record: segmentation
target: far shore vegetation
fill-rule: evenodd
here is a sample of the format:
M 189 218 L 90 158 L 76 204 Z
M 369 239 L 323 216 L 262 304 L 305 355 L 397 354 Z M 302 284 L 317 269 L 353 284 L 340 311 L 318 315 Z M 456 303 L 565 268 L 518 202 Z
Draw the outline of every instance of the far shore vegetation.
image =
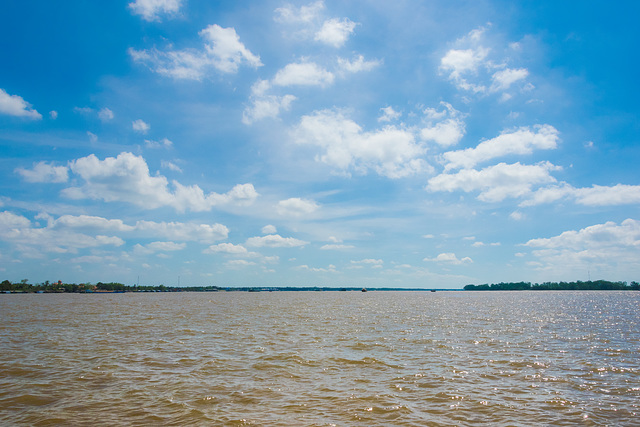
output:
M 508 282 L 504 283 L 475 285 L 470 284 L 462 288 L 467 291 L 534 291 L 539 290 L 543 291 L 568 290 L 640 290 L 640 284 L 634 280 L 629 284 L 626 282 L 614 282 L 603 280 L 597 280 L 593 281 L 559 282 L 529 283 L 531 282 Z
M 282 291 L 364 291 L 367 290 L 359 287 L 238 287 L 200 286 L 185 286 L 181 287 L 160 285 L 127 285 L 115 282 L 82 283 L 78 284 L 59 281 L 30 284 L 26 278 L 19 282 L 13 283 L 8 280 L 0 281 L 0 293 L 113 293 L 136 292 L 206 292 L 229 291 L 261 292 Z M 464 286 L 463 291 L 591 291 L 595 290 L 622 291 L 640 291 L 640 283 L 633 281 L 629 283 L 625 282 L 614 282 L 603 280 L 593 281 L 557 282 L 532 283 L 528 282 L 506 282 L 477 285 L 471 284 Z M 373 291 L 447 291 L 454 291 L 460 289 L 408 288 L 369 288 Z

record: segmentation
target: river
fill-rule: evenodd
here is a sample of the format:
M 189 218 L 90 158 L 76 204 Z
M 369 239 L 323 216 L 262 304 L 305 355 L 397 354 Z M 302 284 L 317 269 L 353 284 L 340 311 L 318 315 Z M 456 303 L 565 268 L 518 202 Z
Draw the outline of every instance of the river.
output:
M 640 292 L 543 292 L 424 292 L 400 291 L 336 292 L 248 292 L 0 295 L 0 425 L 130 426 L 143 425 L 370 426 L 489 425 L 493 426 L 584 425 L 640 426 Z

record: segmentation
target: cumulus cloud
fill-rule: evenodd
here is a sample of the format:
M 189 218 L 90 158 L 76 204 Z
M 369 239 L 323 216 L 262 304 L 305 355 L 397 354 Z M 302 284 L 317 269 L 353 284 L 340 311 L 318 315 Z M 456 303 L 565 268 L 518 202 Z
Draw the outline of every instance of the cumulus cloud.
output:
M 162 239 L 169 239 L 175 241 L 194 241 L 204 243 L 211 243 L 228 238 L 229 231 L 227 227 L 218 223 L 211 224 L 190 222 L 186 223 L 176 222 L 160 222 L 140 220 L 131 225 L 117 219 L 109 219 L 101 217 L 84 215 L 63 215 L 56 219 L 46 217 L 49 228 L 57 230 L 72 230 L 93 231 L 97 233 L 112 232 L 127 233 L 135 237 Z
M 137 221 L 134 227 L 136 234 L 156 236 L 162 236 L 168 239 L 180 241 L 195 241 L 205 243 L 210 243 L 228 238 L 229 229 L 225 226 L 217 223 L 211 224 L 187 222 L 189 223 L 171 222 Z
M 493 74 L 492 79 L 492 84 L 490 90 L 495 92 L 498 91 L 502 91 L 507 89 L 514 83 L 518 81 L 523 80 L 527 77 L 529 73 L 527 69 L 519 68 L 521 69 L 512 69 L 508 68 L 497 72 Z
M 277 232 L 277 228 L 274 226 L 270 224 L 265 226 L 264 226 L 261 231 L 264 234 L 276 234 Z
M 40 120 L 42 115 L 32 108 L 30 104 L 21 97 L 17 95 L 9 95 L 5 90 L 0 88 L 0 114 L 10 115 L 16 117 L 24 117 L 24 118 Z
M 388 107 L 381 108 L 382 113 L 380 117 L 378 117 L 378 121 L 381 122 L 388 122 L 396 120 L 400 118 L 401 114 L 400 112 L 396 112 L 391 106 L 386 106 Z
M 134 252 L 141 254 L 148 254 L 160 252 L 162 253 L 182 250 L 186 248 L 186 243 L 178 243 L 167 241 L 157 241 L 144 245 L 136 244 L 134 247 Z
M 320 247 L 321 250 L 340 250 L 351 249 L 355 247 L 352 245 L 338 244 L 327 244 Z
M 258 195 L 252 184 L 238 184 L 227 193 L 222 194 L 214 193 L 204 194 L 203 190 L 197 185 L 185 186 L 175 181 L 171 182 L 175 191 L 170 191 L 168 179 L 161 175 L 152 176 L 144 158 L 125 152 L 115 157 L 107 157 L 103 161 L 92 155 L 69 162 L 69 169 L 85 182 L 82 186 L 70 187 L 63 190 L 63 195 L 73 199 L 95 199 L 110 202 L 125 202 L 149 209 L 153 209 L 168 205 L 179 211 L 191 210 L 196 211 L 207 211 L 214 207 L 227 204 L 244 205 L 251 204 Z
M 65 253 L 77 253 L 78 249 L 93 248 L 104 246 L 122 246 L 125 242 L 119 237 L 99 234 L 91 235 L 70 230 L 59 230 L 50 225 L 41 227 L 31 222 L 28 218 L 8 211 L 0 212 L 0 238 L 17 246 L 19 250 L 36 256 L 42 252 Z
M 486 86 L 467 82 L 467 74 L 476 74 L 478 69 L 484 62 L 490 50 L 482 47 L 478 47 L 471 49 L 450 49 L 441 60 L 440 66 L 440 70 L 449 73 L 449 79 L 453 81 L 458 88 L 475 92 L 485 92 Z
M 243 113 L 242 122 L 248 125 L 256 121 L 268 118 L 275 118 L 283 111 L 289 110 L 291 103 L 297 98 L 289 94 L 282 96 L 271 95 L 268 92 L 271 87 L 271 83 L 266 80 L 260 80 L 252 86 L 250 101 L 250 106 L 246 107 Z
M 362 173 L 372 170 L 381 175 L 391 178 L 400 178 L 419 172 L 427 168 L 426 163 L 420 157 L 426 152 L 426 148 L 416 142 L 412 133 L 406 130 L 392 126 L 388 126 L 374 132 L 363 132 L 360 126 L 339 112 L 330 110 L 322 110 L 303 117 L 292 133 L 295 142 L 319 147 L 323 151 L 316 159 L 345 172 L 352 169 Z
M 457 265 L 468 263 L 472 263 L 474 261 L 468 257 L 461 258 L 463 259 L 458 259 L 454 253 L 441 253 L 434 258 L 424 258 L 423 261 L 443 263 Z
M 244 246 L 240 245 L 235 245 L 231 243 L 222 243 L 211 246 L 204 251 L 204 253 L 221 253 L 235 255 L 243 255 L 248 254 L 248 250 Z
M 307 245 L 309 242 L 290 237 L 283 237 L 277 234 L 269 234 L 269 235 L 247 238 L 246 245 L 250 247 L 259 247 L 282 248 L 287 248 L 303 246 Z
M 208 68 L 213 68 L 223 73 L 236 73 L 241 65 L 246 64 L 255 68 L 262 66 L 260 57 L 248 50 L 240 40 L 234 28 L 224 28 L 214 23 L 198 33 L 204 41 L 204 47 L 200 49 L 168 50 L 162 51 L 155 48 L 148 50 L 137 50 L 130 48 L 129 53 L 133 60 L 147 65 L 153 71 L 177 79 L 185 79 L 200 80 L 206 75 Z
M 168 161 L 162 161 L 161 164 L 162 167 L 170 170 L 176 172 L 181 173 L 183 172 L 181 168 L 179 166 L 172 162 Z
M 342 46 L 355 29 L 356 23 L 345 18 L 341 19 L 334 18 L 324 22 L 321 29 L 316 33 L 314 39 L 337 48 Z
M 297 217 L 311 214 L 319 209 L 320 206 L 314 201 L 312 200 L 297 198 L 291 198 L 285 200 L 279 201 L 276 208 L 279 214 L 283 216 L 295 216 Z
M 335 265 L 331 264 L 326 267 L 328 268 L 316 267 L 309 267 L 309 266 L 305 264 L 297 267 L 296 268 L 300 270 L 304 270 L 316 273 L 335 273 L 337 272 L 336 267 Z
M 446 162 L 445 170 L 460 168 L 468 169 L 473 167 L 477 164 L 495 158 L 511 154 L 523 155 L 532 153 L 534 149 L 555 149 L 559 138 L 557 129 L 549 125 L 539 125 L 532 128 L 524 127 L 512 132 L 505 132 L 495 138 L 484 141 L 479 144 L 474 148 L 468 148 L 463 150 L 447 152 L 442 155 Z
M 287 65 L 282 69 L 278 71 L 273 79 L 273 84 L 279 86 L 326 86 L 332 84 L 334 80 L 334 75 L 313 62 L 302 62 L 300 63 L 292 63 Z
M 138 132 L 145 134 L 149 131 L 150 127 L 150 125 L 142 120 L 143 119 L 138 119 L 132 122 L 132 129 Z
M 137 1 L 127 4 L 133 14 L 141 16 L 145 21 L 160 21 L 160 15 L 167 15 L 172 16 L 177 14 L 181 6 L 182 0 L 135 0 Z
M 577 271 L 583 272 L 589 269 L 599 271 L 608 275 L 624 273 L 638 274 L 637 261 L 640 255 L 640 222 L 633 219 L 626 219 L 621 223 L 609 222 L 586 227 L 579 230 L 566 231 L 557 236 L 546 238 L 539 238 L 530 240 L 524 245 L 534 249 L 532 254 L 539 259 L 541 269 L 545 270 L 566 272 Z
M 173 142 L 167 138 L 164 138 L 159 141 L 145 139 L 144 141 L 147 148 L 157 149 L 160 148 L 169 148 L 173 147 Z
M 428 181 L 427 190 L 432 191 L 461 191 L 468 192 L 480 190 L 478 199 L 487 202 L 498 202 L 510 197 L 522 197 L 529 194 L 534 185 L 546 184 L 557 181 L 550 175 L 550 171 L 559 169 L 547 161 L 534 165 L 523 165 L 518 162 L 514 164 L 500 163 L 481 170 L 464 169 L 454 174 L 441 174 L 432 178 Z
M 529 73 L 526 68 L 512 68 L 508 66 L 508 58 L 498 58 L 494 53 L 493 58 L 488 58 L 492 50 L 483 44 L 485 28 L 480 28 L 472 31 L 467 35 L 456 41 L 454 47 L 447 51 L 441 59 L 439 68 L 440 72 L 446 74 L 451 82 L 459 89 L 463 91 L 481 94 L 486 93 L 501 93 L 502 101 L 510 99 L 512 95 L 504 93 L 516 83 L 525 81 Z
M 45 162 L 39 162 L 34 164 L 32 169 L 16 168 L 15 172 L 22 176 L 25 181 L 35 183 L 60 183 L 67 182 L 68 178 L 68 168 L 65 166 L 54 166 L 53 164 L 49 164 Z
M 427 121 L 427 126 L 422 129 L 420 133 L 422 139 L 426 141 L 432 141 L 441 146 L 449 146 L 457 144 L 464 136 L 466 129 L 463 119 L 463 115 L 450 104 L 445 102 L 441 102 L 442 110 L 437 110 L 433 108 L 428 108 L 424 110 L 425 117 Z
M 352 60 L 341 58 L 337 59 L 338 70 L 342 73 L 354 73 L 372 70 L 382 64 L 382 61 L 378 60 L 365 60 L 363 55 L 358 55 Z
M 318 19 L 322 11 L 325 8 L 324 1 L 320 0 L 297 8 L 289 4 L 283 7 L 277 8 L 275 11 L 275 20 L 279 22 L 290 23 L 299 23 L 308 24 Z
M 585 206 L 613 206 L 633 204 L 640 204 L 640 186 L 636 185 L 632 185 L 618 184 L 614 186 L 607 186 L 593 185 L 592 187 L 580 188 L 576 188 L 566 183 L 542 188 L 533 193 L 531 197 L 521 203 L 520 206 L 533 206 L 541 204 L 553 202 L 564 199 L 568 199 Z
M 102 108 L 98 113 L 98 116 L 101 121 L 109 121 L 113 119 L 115 117 L 113 111 L 108 108 L 104 107 L 106 108 Z

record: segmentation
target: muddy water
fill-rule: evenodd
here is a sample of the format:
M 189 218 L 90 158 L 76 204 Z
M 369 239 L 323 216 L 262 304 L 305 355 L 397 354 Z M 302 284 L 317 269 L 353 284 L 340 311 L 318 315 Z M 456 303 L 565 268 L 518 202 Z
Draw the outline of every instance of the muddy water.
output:
M 177 425 L 345 426 L 504 425 L 640 425 L 640 293 L 634 292 L 334 292 L 90 294 L 46 294 L 0 295 L 0 425 Z

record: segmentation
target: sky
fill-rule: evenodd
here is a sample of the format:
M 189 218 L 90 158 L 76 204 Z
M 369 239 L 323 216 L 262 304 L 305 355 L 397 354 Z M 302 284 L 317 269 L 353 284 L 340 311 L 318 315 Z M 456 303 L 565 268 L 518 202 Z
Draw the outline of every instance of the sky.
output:
M 0 278 L 12 281 L 115 282 L 150 285 L 389 287 L 458 289 L 466 285 L 513 281 L 640 280 L 640 84 L 638 80 L 639 2 L 442 0 L 424 1 L 254 1 L 150 0 L 49 2 L 25 0 L 0 2 Z

